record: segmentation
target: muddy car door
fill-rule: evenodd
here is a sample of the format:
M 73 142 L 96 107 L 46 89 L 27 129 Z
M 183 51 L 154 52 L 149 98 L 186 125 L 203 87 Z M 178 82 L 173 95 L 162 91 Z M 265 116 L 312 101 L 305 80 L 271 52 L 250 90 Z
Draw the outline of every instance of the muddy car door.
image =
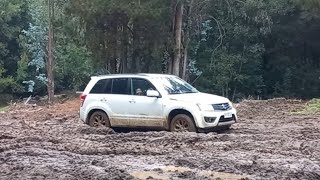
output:
M 110 87 L 110 93 L 104 95 L 102 99 L 111 110 L 111 114 L 109 114 L 110 118 L 110 122 L 111 126 L 116 127 L 125 127 L 129 126 L 129 120 L 132 116 L 128 110 L 129 109 L 131 96 L 130 89 L 130 83 L 128 78 L 114 78 Z
M 130 120 L 130 126 L 137 127 L 164 127 L 164 119 L 165 119 L 163 115 L 163 102 L 161 97 L 147 97 L 147 91 L 150 90 L 156 90 L 152 83 L 145 79 L 136 78 L 132 78 L 131 81 L 131 89 L 132 97 L 130 105 L 129 112 L 132 116 Z

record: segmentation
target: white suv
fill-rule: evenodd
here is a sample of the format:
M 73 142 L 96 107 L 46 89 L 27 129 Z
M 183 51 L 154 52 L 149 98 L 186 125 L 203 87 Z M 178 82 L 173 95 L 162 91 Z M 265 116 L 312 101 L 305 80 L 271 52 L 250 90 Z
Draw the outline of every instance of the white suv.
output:
M 199 132 L 208 131 L 216 129 L 227 129 L 237 121 L 237 114 L 231 103 L 228 99 L 223 97 L 200 92 L 183 80 L 178 77 L 172 75 L 154 74 L 123 74 L 119 75 L 114 75 L 98 76 L 92 77 L 89 83 L 81 96 L 81 100 L 80 117 L 85 123 L 95 127 L 102 126 L 112 127 L 147 128 L 159 128 L 172 131 L 182 131 Z

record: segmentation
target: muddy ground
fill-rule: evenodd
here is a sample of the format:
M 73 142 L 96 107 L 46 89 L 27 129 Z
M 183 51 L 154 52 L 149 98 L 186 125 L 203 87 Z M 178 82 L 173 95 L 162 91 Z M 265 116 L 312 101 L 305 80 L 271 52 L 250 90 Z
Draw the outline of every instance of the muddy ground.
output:
M 56 105 L 50 108 L 42 106 L 16 106 L 6 113 L 0 113 L 0 179 L 138 179 L 274 179 L 320 179 L 320 115 L 294 115 L 290 112 L 303 107 L 304 103 L 299 101 L 276 99 L 267 101 L 247 101 L 237 104 L 240 121 L 229 131 L 222 133 L 199 134 L 191 133 L 147 132 L 141 132 L 117 133 L 109 129 L 95 129 L 81 123 L 78 118 L 79 101 L 75 100 Z

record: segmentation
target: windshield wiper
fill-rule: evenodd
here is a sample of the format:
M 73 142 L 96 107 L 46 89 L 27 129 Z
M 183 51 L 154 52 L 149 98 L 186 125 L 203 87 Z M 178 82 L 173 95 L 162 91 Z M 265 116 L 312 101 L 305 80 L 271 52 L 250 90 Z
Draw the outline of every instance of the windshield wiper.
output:
M 172 92 L 168 94 L 185 94 L 198 93 L 196 92 L 188 91 L 186 92 Z
M 183 94 L 183 92 L 171 92 L 173 93 L 168 93 L 172 95 L 179 94 Z
M 189 91 L 191 92 L 184 92 L 185 94 L 196 93 L 198 92 Z

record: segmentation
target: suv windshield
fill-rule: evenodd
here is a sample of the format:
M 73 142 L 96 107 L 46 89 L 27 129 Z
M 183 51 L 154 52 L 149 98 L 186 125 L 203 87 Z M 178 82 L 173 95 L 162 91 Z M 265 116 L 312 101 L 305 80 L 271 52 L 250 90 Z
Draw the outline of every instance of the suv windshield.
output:
M 164 77 L 160 78 L 161 83 L 166 91 L 169 93 L 167 94 L 177 94 L 194 93 L 198 93 L 198 91 L 193 87 L 189 84 L 183 80 L 177 77 Z

